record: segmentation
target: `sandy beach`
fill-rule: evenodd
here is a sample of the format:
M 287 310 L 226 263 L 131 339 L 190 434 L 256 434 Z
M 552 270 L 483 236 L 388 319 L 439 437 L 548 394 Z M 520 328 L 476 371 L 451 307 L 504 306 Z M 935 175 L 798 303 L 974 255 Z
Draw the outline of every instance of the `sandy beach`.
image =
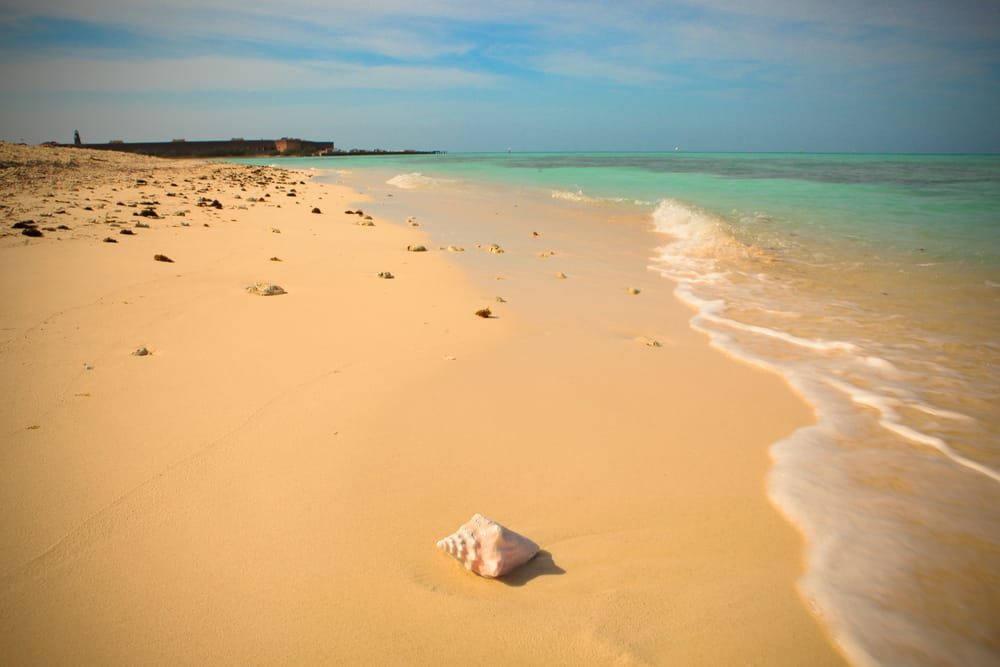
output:
M 813 419 L 810 410 L 779 378 L 724 356 L 688 325 L 692 313 L 674 297 L 672 283 L 643 268 L 657 241 L 644 219 L 624 220 L 610 239 L 605 222 L 562 202 L 503 202 L 456 194 L 442 200 L 441 219 L 421 215 L 408 225 L 406 191 L 380 202 L 342 185 L 317 182 L 312 173 L 231 164 L 164 160 L 107 152 L 0 144 L 0 272 L 0 373 L 7 396 L 0 410 L 0 662 L 7 664 L 241 664 L 836 665 L 845 663 L 795 585 L 804 568 L 802 538 L 767 500 L 768 446 Z M 498 581 L 476 577 L 433 546 L 478 511 L 537 541 L 543 551 L 526 565 Z M 279 285 L 285 294 L 262 296 L 246 291 L 256 284 Z M 459 230 L 446 217 L 478 221 Z

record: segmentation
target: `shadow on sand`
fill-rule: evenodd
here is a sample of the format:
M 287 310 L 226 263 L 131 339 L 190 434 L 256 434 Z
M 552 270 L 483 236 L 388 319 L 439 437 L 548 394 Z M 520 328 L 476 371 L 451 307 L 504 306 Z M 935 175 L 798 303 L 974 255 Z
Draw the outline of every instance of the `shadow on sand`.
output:
M 509 586 L 523 586 L 537 577 L 549 575 L 563 575 L 566 571 L 557 565 L 554 561 L 551 553 L 542 549 L 528 562 L 497 580 Z

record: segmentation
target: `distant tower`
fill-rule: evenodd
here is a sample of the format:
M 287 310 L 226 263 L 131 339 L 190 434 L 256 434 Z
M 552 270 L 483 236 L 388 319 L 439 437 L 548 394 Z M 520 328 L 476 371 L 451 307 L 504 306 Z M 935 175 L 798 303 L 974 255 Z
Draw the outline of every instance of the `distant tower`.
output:
M 82 145 L 82 143 L 79 132 L 78 130 L 74 130 L 74 144 L 77 145 Z

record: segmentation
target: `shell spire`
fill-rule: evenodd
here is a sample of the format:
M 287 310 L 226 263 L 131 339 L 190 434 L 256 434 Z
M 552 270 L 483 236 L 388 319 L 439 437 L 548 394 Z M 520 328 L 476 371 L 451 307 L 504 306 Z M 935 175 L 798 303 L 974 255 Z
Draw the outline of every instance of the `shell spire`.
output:
M 456 532 L 438 541 L 437 547 L 451 555 L 467 569 L 481 576 L 489 578 L 500 577 L 530 560 L 539 550 L 538 545 L 529 539 L 480 514 L 474 514 L 470 520 L 458 528 Z

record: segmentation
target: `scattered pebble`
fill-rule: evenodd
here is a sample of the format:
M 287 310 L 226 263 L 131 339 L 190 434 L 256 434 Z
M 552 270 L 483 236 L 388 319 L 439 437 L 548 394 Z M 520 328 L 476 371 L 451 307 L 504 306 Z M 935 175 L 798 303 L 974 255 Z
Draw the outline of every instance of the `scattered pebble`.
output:
M 566 274 L 560 271 L 555 274 L 555 277 L 558 279 L 563 280 L 567 278 Z
M 316 214 L 320 214 L 322 213 L 320 208 L 316 207 L 314 207 L 311 211 L 311 213 Z
M 478 317 L 485 318 L 490 318 L 492 314 L 490 308 L 486 308 L 476 311 L 475 313 Z
M 35 227 L 27 227 L 21 230 L 22 235 L 30 237 L 43 237 L 44 235 L 42 231 Z
M 633 287 L 629 287 L 628 290 L 628 294 L 632 295 L 636 295 L 640 294 L 641 290 L 637 288 Z
M 147 356 L 151 354 L 149 350 L 145 346 L 141 346 L 135 350 L 131 354 L 134 356 Z
M 426 252 L 427 248 L 422 245 L 407 245 L 407 251 L 412 252 Z
M 460 246 L 450 245 L 448 246 L 447 247 L 447 251 L 452 252 L 464 252 L 465 250 L 464 248 Z
M 271 229 L 270 227 L 270 232 L 273 233 L 280 234 L 281 232 L 281 230 L 277 228 L 272 227 Z
M 174 260 L 165 255 L 161 254 L 155 254 L 153 258 L 156 261 L 168 263 L 173 263 Z
M 496 296 L 495 299 L 497 302 L 501 303 L 505 303 L 508 301 L 501 296 Z
M 111 237 L 105 237 L 102 242 L 109 243 L 116 243 L 119 242 L 115 239 Z
M 134 231 L 130 229 L 126 228 L 127 229 L 121 229 L 118 234 L 125 235 L 135 235 Z
M 487 249 L 489 253 L 496 254 L 502 254 L 505 252 L 499 245 L 494 243 L 490 245 Z
M 263 296 L 282 295 L 287 293 L 283 288 L 275 284 L 258 282 L 253 285 L 246 288 L 246 291 L 251 294 Z
M 356 222 L 355 224 L 359 226 L 371 227 L 375 226 L 373 221 L 369 219 L 364 219 Z
M 641 336 L 635 339 L 637 343 L 638 342 L 648 347 L 662 347 L 660 342 L 652 338 L 644 336 Z
M 382 271 L 384 272 L 380 272 L 376 275 L 380 278 L 385 279 L 392 279 L 395 277 L 392 273 L 387 271 Z
M 282 261 L 279 257 L 275 256 L 274 256 L 270 258 L 269 261 L 276 262 L 280 262 Z

